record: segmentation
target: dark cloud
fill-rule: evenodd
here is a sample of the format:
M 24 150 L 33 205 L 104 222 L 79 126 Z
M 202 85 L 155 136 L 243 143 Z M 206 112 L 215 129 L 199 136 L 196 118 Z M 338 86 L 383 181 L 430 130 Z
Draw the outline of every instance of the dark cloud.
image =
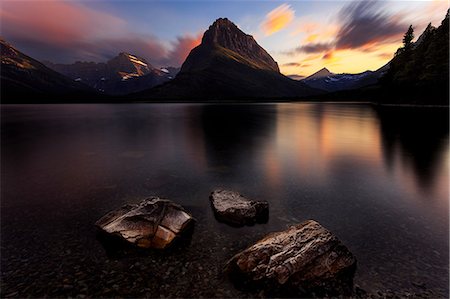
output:
M 68 43 L 63 44 L 55 43 L 44 38 L 39 40 L 33 39 L 25 39 L 14 36 L 5 38 L 14 46 L 28 55 L 39 60 L 47 60 L 59 63 L 71 63 L 75 61 L 87 61 L 104 62 L 112 58 L 122 52 L 129 52 L 144 58 L 152 64 L 158 65 L 162 62 L 166 62 L 167 49 L 157 40 L 150 37 L 125 37 L 109 38 L 96 41 L 73 40 Z
M 303 64 L 295 62 L 289 62 L 291 63 L 287 63 L 283 64 L 283 66 L 288 67 L 299 67 Z
M 328 54 L 335 50 L 352 49 L 356 49 L 368 52 L 373 51 L 378 46 L 400 40 L 409 25 L 404 22 L 402 15 L 398 14 L 391 14 L 384 10 L 384 4 L 377 0 L 362 1 L 352 2 L 343 7 L 337 15 L 339 22 L 339 28 L 336 36 L 332 42 L 326 43 L 311 43 L 300 46 L 283 54 L 294 55 L 298 53 L 324 53 Z
M 284 54 L 289 55 L 294 55 L 298 53 L 319 53 L 331 50 L 334 46 L 333 43 L 308 43 L 310 44 L 303 45 L 292 50 L 285 52 L 284 53 Z
M 160 41 L 152 36 L 128 36 L 130 37 L 125 37 L 105 39 L 98 42 L 102 46 L 95 45 L 94 51 L 103 57 L 103 60 L 111 58 L 115 56 L 120 52 L 128 52 L 144 58 L 151 64 L 158 66 L 164 61 L 167 54 L 167 50 Z
M 304 45 L 300 47 L 297 48 L 298 53 L 299 52 L 310 53 L 315 53 L 327 51 L 333 48 L 333 44 L 331 43 L 309 43 L 311 44 Z
M 390 14 L 383 10 L 383 6 L 381 2 L 373 0 L 369 1 L 353 2 L 347 5 L 339 12 L 338 16 L 341 21 L 341 25 L 336 37 L 335 45 L 337 49 L 353 49 L 363 47 L 372 44 L 379 43 L 377 44 L 392 42 L 392 40 L 398 39 L 404 33 L 408 26 L 404 24 L 400 15 Z

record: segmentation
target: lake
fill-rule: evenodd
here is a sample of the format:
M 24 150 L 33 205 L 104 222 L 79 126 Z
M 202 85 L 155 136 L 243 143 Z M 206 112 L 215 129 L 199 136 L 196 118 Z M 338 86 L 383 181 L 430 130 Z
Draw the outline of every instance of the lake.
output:
M 355 283 L 370 294 L 384 293 L 415 294 L 437 298 L 449 296 L 449 110 L 444 108 L 378 107 L 367 104 L 301 103 L 232 105 L 202 104 L 1 105 L 1 297 L 103 297 L 259 297 L 265 294 L 238 291 L 222 273 L 222 267 L 229 258 L 270 232 L 281 230 L 308 219 L 315 219 L 338 236 L 358 260 Z M 114 255 L 98 240 L 94 223 L 105 213 L 126 203 L 134 203 L 152 195 L 166 197 L 182 205 L 193 214 L 197 221 L 190 244 L 165 252 L 150 252 L 146 255 Z M 214 217 L 208 197 L 212 190 L 219 187 L 235 190 L 251 198 L 265 200 L 270 203 L 269 223 L 236 228 L 218 222 Z

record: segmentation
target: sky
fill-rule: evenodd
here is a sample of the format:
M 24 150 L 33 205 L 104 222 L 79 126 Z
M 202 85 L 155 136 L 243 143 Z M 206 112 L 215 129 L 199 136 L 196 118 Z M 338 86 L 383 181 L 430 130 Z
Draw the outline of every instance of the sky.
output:
M 307 0 L 293 1 L 221 0 L 179 0 L 173 1 L 95 0 L 73 1 L 51 0 L 1 0 L 0 5 L 0 31 L 1 37 L 26 54 L 42 61 L 46 60 L 59 63 L 71 63 L 77 61 L 89 61 L 104 62 L 121 52 L 128 52 L 142 57 L 155 66 L 181 66 L 191 49 L 198 45 L 205 30 L 219 17 L 226 17 L 235 23 L 244 32 L 252 35 L 261 46 L 278 62 L 281 72 L 287 75 L 307 76 L 324 67 L 335 73 L 355 73 L 377 69 L 387 63 L 401 45 L 402 37 L 410 25 L 414 26 L 416 39 L 430 22 L 435 26 L 439 26 L 449 6 L 449 0 L 413 1 L 383 1 L 377 0 L 355 1 L 329 1 Z

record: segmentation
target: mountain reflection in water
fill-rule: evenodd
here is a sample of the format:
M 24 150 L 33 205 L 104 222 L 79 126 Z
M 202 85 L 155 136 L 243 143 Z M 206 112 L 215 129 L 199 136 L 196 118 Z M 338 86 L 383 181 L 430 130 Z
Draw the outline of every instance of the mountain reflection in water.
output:
M 217 105 L 205 104 L 66 105 L 1 106 L 1 154 L 2 292 L 37 297 L 47 294 L 42 284 L 55 291 L 52 296 L 76 296 L 79 291 L 76 286 L 68 290 L 57 287 L 77 273 L 88 273 L 85 283 L 90 297 L 111 296 L 143 297 L 141 291 L 147 289 L 149 296 L 199 297 L 245 296 L 220 277 L 222 266 L 231 256 L 268 233 L 308 219 L 315 219 L 336 234 L 359 259 L 355 282 L 370 292 L 387 289 L 412 292 L 419 291 L 413 283 L 424 284 L 438 296 L 448 295 L 448 165 L 449 161 L 448 128 L 448 109 L 376 107 L 358 104 L 293 103 L 281 104 Z M 124 259 L 117 263 L 110 262 L 95 236 L 94 222 L 106 212 L 127 202 L 136 202 L 148 195 L 165 196 L 185 206 L 198 219 L 190 245 L 171 255 L 155 255 L 150 259 Z M 209 205 L 208 194 L 217 187 L 234 189 L 250 197 L 270 201 L 269 223 L 236 229 L 217 222 Z M 118 291 L 108 284 L 104 271 L 122 276 Z M 157 274 L 180 268 L 179 261 L 189 263 L 185 270 L 166 279 Z M 127 271 L 135 261 L 148 268 L 145 272 Z M 27 288 L 16 290 L 23 277 L 30 277 Z M 197 270 L 199 266 L 211 272 Z

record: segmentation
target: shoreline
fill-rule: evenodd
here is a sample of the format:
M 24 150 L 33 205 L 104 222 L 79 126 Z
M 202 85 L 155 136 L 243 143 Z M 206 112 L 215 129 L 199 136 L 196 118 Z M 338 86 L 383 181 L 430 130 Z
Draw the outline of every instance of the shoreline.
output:
M 305 100 L 282 100 L 278 101 L 274 100 L 268 101 L 239 100 L 225 101 L 178 101 L 174 100 L 162 101 L 158 100 L 159 101 L 112 101 L 106 102 L 100 101 L 90 102 L 78 101 L 56 102 L 23 102 L 13 103 L 9 102 L 3 103 L 0 102 L 0 106 L 29 105 L 56 105 L 79 104 L 152 104 L 188 104 L 211 105 L 228 105 L 226 104 L 235 105 L 260 104 L 293 104 L 297 103 L 302 104 L 342 104 L 371 105 L 379 107 L 393 107 L 416 108 L 450 108 L 450 105 L 431 105 L 409 104 L 380 103 L 368 101 L 339 101 Z

